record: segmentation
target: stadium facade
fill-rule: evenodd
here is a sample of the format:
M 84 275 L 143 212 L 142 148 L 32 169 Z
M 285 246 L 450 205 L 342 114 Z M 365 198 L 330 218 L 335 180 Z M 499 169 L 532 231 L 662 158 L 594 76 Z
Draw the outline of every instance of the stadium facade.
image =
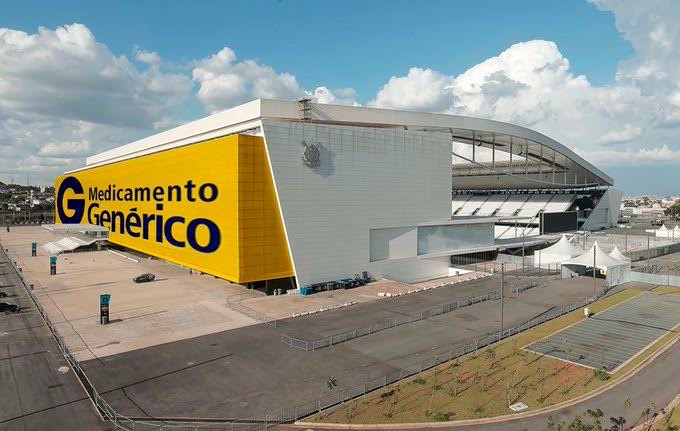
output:
M 271 280 L 293 280 L 298 287 L 345 278 L 367 270 L 372 276 L 411 281 L 450 275 L 451 256 L 498 248 L 501 241 L 540 232 L 545 214 L 573 214 L 571 229 L 600 229 L 616 223 L 621 194 L 613 189 L 612 179 L 561 144 L 537 132 L 511 124 L 467 117 L 320 104 L 260 99 L 87 158 L 86 166 L 56 178 L 56 223 L 90 223 L 108 227 L 110 242 L 239 283 L 256 283 Z

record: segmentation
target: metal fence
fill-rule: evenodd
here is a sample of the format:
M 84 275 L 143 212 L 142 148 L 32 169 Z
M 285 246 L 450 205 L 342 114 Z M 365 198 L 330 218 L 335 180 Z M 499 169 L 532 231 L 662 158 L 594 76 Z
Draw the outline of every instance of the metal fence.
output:
M 14 269 L 16 274 L 31 300 L 47 326 L 56 342 L 62 354 L 103 420 L 109 421 L 118 429 L 133 431 L 147 431 L 170 430 L 174 431 L 189 430 L 213 430 L 254 431 L 266 429 L 271 425 L 280 423 L 280 418 L 287 416 L 282 412 L 274 414 L 265 413 L 264 418 L 248 419 L 240 419 L 240 418 L 210 421 L 210 423 L 179 423 L 175 421 L 170 422 L 159 419 L 131 418 L 117 413 L 111 406 L 98 392 L 56 328 L 52 321 L 33 292 L 34 284 L 28 283 L 24 277 L 21 268 L 17 266 L 16 256 L 10 257 L 10 253 L 3 248 L 0 243 L 0 249 Z
M 252 309 L 240 303 L 242 302 L 241 295 L 237 295 L 234 297 L 229 297 L 226 302 L 226 306 L 240 313 L 250 317 L 262 323 L 275 327 L 279 326 L 278 320 L 258 311 Z
M 311 340 L 299 339 L 281 332 L 281 341 L 291 348 L 295 348 L 310 351 L 331 346 L 360 337 L 369 335 L 395 327 L 423 320 L 486 301 L 497 300 L 501 298 L 500 292 L 495 291 L 490 293 L 479 295 L 465 299 L 444 304 L 427 310 L 417 314 L 406 316 L 402 316 L 355 328 L 332 335 Z M 529 283 L 531 284 L 512 286 L 511 288 L 513 293 L 517 294 L 535 287 L 542 287 L 541 283 Z
M 500 292 L 492 292 L 462 300 L 451 302 L 422 312 L 418 314 L 394 318 L 371 324 L 317 339 L 313 340 L 306 340 L 298 339 L 282 333 L 281 340 L 290 347 L 309 351 L 327 347 L 356 338 L 372 334 L 399 326 L 423 320 L 475 304 L 486 301 L 500 299 Z
M 632 251 L 625 254 L 634 262 L 666 255 L 674 253 L 680 252 L 680 243 L 651 247 L 648 249 Z
M 375 390 L 380 389 L 408 377 L 416 376 L 434 367 L 463 356 L 474 353 L 492 344 L 574 311 L 588 305 L 604 296 L 610 289 L 605 289 L 596 296 L 583 299 L 568 306 L 552 309 L 517 326 L 490 334 L 472 341 L 451 346 L 449 350 L 404 366 L 387 374 L 375 378 L 367 379 L 361 384 L 335 389 L 331 391 L 321 392 L 318 399 L 296 405 L 294 412 L 290 413 L 285 417 L 294 417 L 298 419 L 313 415 L 344 403 Z

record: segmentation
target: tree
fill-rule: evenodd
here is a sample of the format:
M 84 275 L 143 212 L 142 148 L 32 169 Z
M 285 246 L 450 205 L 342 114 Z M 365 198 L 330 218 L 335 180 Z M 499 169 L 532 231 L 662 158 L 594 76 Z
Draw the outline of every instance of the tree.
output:
M 612 431 L 623 431 L 624 429 L 624 424 L 626 423 L 626 419 L 623 417 L 610 417 L 610 421 L 612 425 L 613 426 L 609 429 Z
M 664 215 L 665 215 L 674 219 L 676 219 L 680 218 L 680 200 L 676 200 L 678 201 L 675 201 L 673 205 L 672 205 L 664 211 Z

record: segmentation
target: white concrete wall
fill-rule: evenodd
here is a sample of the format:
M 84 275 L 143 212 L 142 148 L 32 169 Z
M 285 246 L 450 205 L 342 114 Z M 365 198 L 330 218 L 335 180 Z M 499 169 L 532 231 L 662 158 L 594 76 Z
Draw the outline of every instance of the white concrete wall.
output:
M 590 215 L 583 224 L 582 229 L 594 231 L 616 226 L 620 212 L 620 206 L 624 192 L 610 188 L 608 188 Z
M 389 276 L 412 280 L 419 280 L 448 274 L 448 259 L 420 259 L 414 258 L 369 262 L 369 229 L 415 226 L 419 222 L 449 221 L 451 196 L 451 144 L 449 135 L 400 130 L 268 121 L 262 121 L 263 130 L 293 262 L 299 286 L 347 277 L 366 269 L 376 277 Z M 314 168 L 306 167 L 302 162 L 303 140 L 320 148 L 320 166 Z
M 370 245 L 370 249 L 369 258 L 371 262 L 387 259 L 398 259 L 417 256 L 417 241 L 418 227 L 397 227 L 393 228 L 370 229 L 369 233 Z

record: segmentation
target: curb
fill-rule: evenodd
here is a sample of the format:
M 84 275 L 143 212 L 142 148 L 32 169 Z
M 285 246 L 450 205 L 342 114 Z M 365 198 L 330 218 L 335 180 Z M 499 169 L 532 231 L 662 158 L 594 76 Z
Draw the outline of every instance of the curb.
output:
M 298 427 L 326 429 L 378 429 L 421 428 L 447 428 L 498 423 L 503 422 L 531 417 L 555 411 L 581 403 L 601 394 L 611 389 L 624 382 L 635 375 L 652 362 L 659 356 L 671 348 L 680 338 L 680 336 L 676 336 L 647 358 L 620 378 L 593 391 L 576 398 L 561 403 L 524 413 L 506 415 L 480 419 L 468 419 L 456 421 L 439 422 L 406 423 L 384 424 L 334 424 L 315 422 L 308 422 L 298 421 L 292 424 L 294 427 Z M 680 396 L 671 402 L 680 402 Z
M 651 426 L 656 424 L 660 422 L 664 419 L 665 415 L 657 415 L 656 417 L 644 423 L 638 425 L 631 429 L 631 431 L 643 431 L 648 430 Z M 667 414 L 673 409 L 679 405 L 680 405 L 680 394 L 679 394 L 672 400 L 670 401 L 664 409 Z

